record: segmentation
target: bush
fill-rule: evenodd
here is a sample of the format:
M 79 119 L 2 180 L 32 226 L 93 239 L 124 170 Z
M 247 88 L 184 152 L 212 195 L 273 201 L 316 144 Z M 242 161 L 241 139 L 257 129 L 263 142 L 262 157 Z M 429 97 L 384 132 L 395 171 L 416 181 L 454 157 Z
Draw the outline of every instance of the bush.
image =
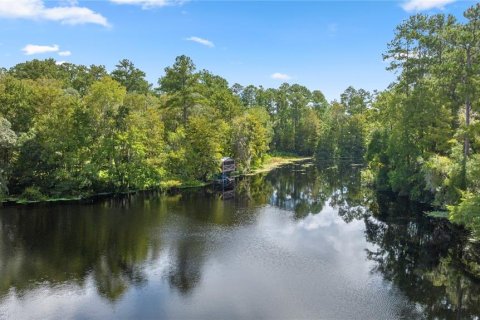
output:
M 474 239 L 479 240 L 480 238 L 480 196 L 472 193 L 467 192 L 463 194 L 462 201 L 458 205 L 454 206 L 448 206 L 449 214 L 450 212 L 449 218 L 452 222 L 465 225 L 467 228 L 471 230 Z
M 24 201 L 41 201 L 45 200 L 46 197 L 43 195 L 38 187 L 35 187 L 31 186 L 33 187 L 28 187 L 25 189 L 20 197 L 21 200 Z

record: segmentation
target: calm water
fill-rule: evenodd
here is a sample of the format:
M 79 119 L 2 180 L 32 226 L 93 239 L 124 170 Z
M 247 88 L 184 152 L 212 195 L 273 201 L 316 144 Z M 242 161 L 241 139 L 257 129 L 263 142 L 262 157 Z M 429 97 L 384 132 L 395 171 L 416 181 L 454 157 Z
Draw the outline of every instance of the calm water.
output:
M 471 260 L 479 252 L 446 222 L 430 220 L 418 214 L 422 210 L 404 202 L 390 200 L 360 187 L 360 171 L 354 167 L 343 165 L 327 169 L 303 164 L 288 166 L 265 175 L 246 178 L 237 182 L 233 197 L 226 199 L 211 190 L 197 190 L 174 195 L 144 194 L 122 199 L 113 199 L 93 204 L 0 208 L 0 319 L 98 319 L 121 318 L 195 319 L 478 319 L 480 314 L 480 285 L 459 261 L 469 262 L 472 270 L 480 266 Z

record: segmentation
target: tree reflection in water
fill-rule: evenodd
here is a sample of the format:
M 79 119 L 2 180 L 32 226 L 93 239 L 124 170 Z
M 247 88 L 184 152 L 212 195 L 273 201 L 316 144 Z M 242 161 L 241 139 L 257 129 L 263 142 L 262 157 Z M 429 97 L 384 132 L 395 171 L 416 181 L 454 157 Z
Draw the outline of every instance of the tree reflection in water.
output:
M 142 262 L 155 257 L 156 249 L 162 245 L 156 242 L 155 247 L 148 247 L 151 227 L 162 223 L 164 216 L 149 210 L 137 210 L 134 216 L 128 212 L 134 198 L 118 200 L 113 199 L 94 206 L 47 206 L 36 208 L 34 213 L 31 208 L 25 207 L 9 210 L 1 215 L 1 240 L 0 291 L 3 295 L 12 287 L 20 294 L 37 285 L 50 284 L 52 287 L 66 282 L 83 286 L 89 277 L 93 277 L 99 293 L 110 300 L 116 300 L 131 285 L 142 285 L 145 280 L 141 267 Z M 143 205 L 146 209 L 154 199 L 144 198 Z
M 418 307 L 414 314 L 429 318 L 452 319 L 473 319 L 480 314 L 480 283 L 474 278 L 480 275 L 478 245 L 467 242 L 465 234 L 445 221 L 429 219 L 421 213 L 426 209 L 402 199 L 395 199 L 383 194 L 377 194 L 361 185 L 361 168 L 347 163 L 325 163 L 318 165 L 304 163 L 290 166 L 265 174 L 241 178 L 237 181 L 235 195 L 232 199 L 224 201 L 221 196 L 207 188 L 166 195 L 146 193 L 104 201 L 89 205 L 67 205 L 3 208 L 0 217 L 0 296 L 7 296 L 12 289 L 20 296 L 38 287 L 54 287 L 67 284 L 82 288 L 91 280 L 100 295 L 110 301 L 117 301 L 131 288 L 145 286 L 150 279 L 146 271 L 149 264 L 155 264 L 162 257 L 167 257 L 168 264 L 160 278 L 166 281 L 170 288 L 185 296 L 191 295 L 201 282 L 206 262 L 222 245 L 223 239 L 208 238 L 218 230 L 235 230 L 253 225 L 261 213 L 260 207 L 271 206 L 292 212 L 295 220 L 318 214 L 328 207 L 333 207 L 347 224 L 357 219 L 365 223 L 365 238 L 371 245 L 366 251 L 366 257 L 374 263 L 373 273 L 381 274 Z M 412 314 L 412 310 L 404 310 L 405 317 Z
M 468 242 L 463 232 L 445 220 L 436 220 L 426 217 L 423 213 L 427 208 L 409 202 L 405 199 L 397 199 L 384 194 L 375 194 L 371 189 L 361 187 L 361 168 L 344 162 L 338 163 L 322 163 L 316 167 L 306 167 L 304 171 L 294 170 L 269 179 L 274 187 L 271 204 L 295 212 L 295 217 L 300 219 L 311 213 L 316 214 L 321 211 L 325 203 L 337 209 L 339 215 L 347 224 L 355 219 L 363 219 L 366 227 L 365 234 L 367 241 L 375 245 L 373 250 L 366 249 L 367 258 L 377 263 L 372 272 L 381 273 L 385 279 L 392 282 L 413 302 L 419 306 L 419 311 L 425 318 L 456 319 L 478 319 L 480 313 L 480 270 L 478 262 L 479 246 Z M 297 178 L 299 174 L 305 175 L 301 179 Z M 405 314 L 410 314 L 410 310 L 405 310 Z
M 373 212 L 374 217 L 365 219 L 367 240 L 376 245 L 376 250 L 367 250 L 367 257 L 377 263 L 374 271 L 379 272 L 388 280 L 394 283 L 412 301 L 417 303 L 425 317 L 431 319 L 476 319 L 480 313 L 480 286 L 474 276 L 469 275 L 466 267 L 462 262 L 462 256 L 467 248 L 472 245 L 467 243 L 465 235 L 445 220 L 433 220 L 423 215 L 422 209 L 406 201 L 388 199 L 381 195 L 377 201 L 380 205 L 378 211 Z

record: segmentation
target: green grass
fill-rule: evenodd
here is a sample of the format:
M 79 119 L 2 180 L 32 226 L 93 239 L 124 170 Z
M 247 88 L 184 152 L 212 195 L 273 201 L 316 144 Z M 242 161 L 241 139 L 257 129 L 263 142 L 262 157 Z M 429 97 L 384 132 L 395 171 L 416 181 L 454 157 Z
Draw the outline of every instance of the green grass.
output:
M 273 170 L 281 166 L 298 162 L 302 161 L 311 160 L 311 157 L 302 157 L 295 155 L 282 155 L 274 154 L 276 155 L 267 156 L 264 161 L 262 165 L 254 169 L 249 173 L 245 175 L 254 175 L 260 173 L 268 172 Z

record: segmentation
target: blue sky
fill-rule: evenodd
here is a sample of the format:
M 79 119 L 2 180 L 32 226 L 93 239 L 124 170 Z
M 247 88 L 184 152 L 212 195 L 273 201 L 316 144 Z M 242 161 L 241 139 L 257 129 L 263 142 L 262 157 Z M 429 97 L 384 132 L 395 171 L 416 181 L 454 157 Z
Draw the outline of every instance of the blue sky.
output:
M 36 58 L 41 59 L 52 57 L 58 60 L 81 64 L 103 64 L 111 71 L 120 59 L 127 58 L 146 73 L 149 81 L 156 84 L 165 67 L 172 64 L 176 56 L 185 54 L 191 57 L 199 69 L 207 69 L 226 78 L 231 83 L 250 84 L 276 87 L 285 81 L 304 85 L 311 89 L 320 89 L 330 101 L 337 98 L 348 85 L 369 90 L 383 90 L 396 76 L 385 70 L 386 65 L 382 60 L 382 56 L 397 24 L 416 12 L 434 13 L 443 12 L 460 16 L 474 1 L 436 0 L 365 1 L 180 1 L 174 0 L 112 0 L 94 1 L 0 0 L 0 66 L 11 67 L 17 63 Z

